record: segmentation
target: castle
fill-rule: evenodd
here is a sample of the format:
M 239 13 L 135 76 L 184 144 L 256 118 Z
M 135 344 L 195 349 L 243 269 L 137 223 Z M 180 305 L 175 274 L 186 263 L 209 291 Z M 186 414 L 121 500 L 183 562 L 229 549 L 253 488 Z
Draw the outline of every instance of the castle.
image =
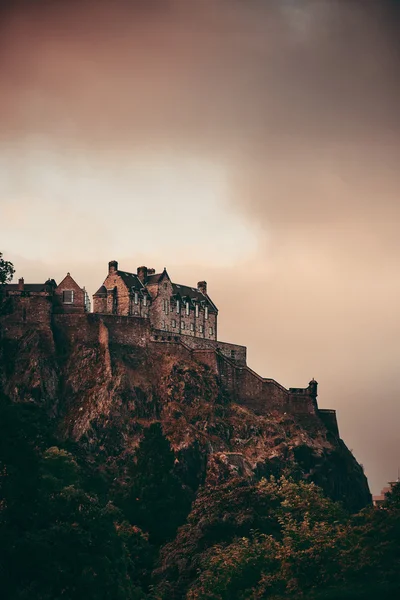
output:
M 199 282 L 196 288 L 172 282 L 165 268 L 161 273 L 156 274 L 154 269 L 149 269 L 144 266 L 138 267 L 136 274 L 119 270 L 117 261 L 111 261 L 109 265 L 108 274 L 103 284 L 94 295 L 93 309 L 96 314 L 110 314 L 128 316 L 138 316 L 149 320 L 151 326 L 156 329 L 203 339 L 217 340 L 217 319 L 218 311 L 215 305 L 207 294 L 207 285 L 205 281 Z
M 203 363 L 213 370 L 234 401 L 260 414 L 267 414 L 272 411 L 291 414 L 324 424 L 330 435 L 339 436 L 335 410 L 319 409 L 317 401 L 317 383 L 313 378 L 306 388 L 286 388 L 271 378 L 263 378 L 247 366 L 246 347 L 218 340 L 217 329 L 218 309 L 207 293 L 207 284 L 203 280 L 194 287 L 173 283 L 165 269 L 159 273 L 142 265 L 135 273 L 119 270 L 117 261 L 111 261 L 108 266 L 108 273 L 103 283 L 93 297 L 93 313 L 85 288 L 80 288 L 69 272 L 58 286 L 52 278 L 41 284 L 26 284 L 22 278 L 15 284 L 7 284 L 0 288 L 0 339 L 19 339 L 32 327 L 46 336 L 50 343 L 61 337 L 69 343 L 99 344 L 108 351 L 109 345 L 142 346 L 153 352 L 167 352 L 183 360 L 190 359 Z

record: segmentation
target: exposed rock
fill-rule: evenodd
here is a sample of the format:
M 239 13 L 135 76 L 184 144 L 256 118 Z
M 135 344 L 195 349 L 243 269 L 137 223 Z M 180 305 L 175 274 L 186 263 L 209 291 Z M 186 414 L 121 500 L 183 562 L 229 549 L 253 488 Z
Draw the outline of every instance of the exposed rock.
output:
M 59 327 L 47 331 L 27 330 L 23 335 L 11 337 L 4 330 L 1 339 L 0 381 L 4 392 L 15 402 L 38 402 L 47 407 L 59 436 L 77 444 L 96 462 L 114 470 L 116 478 L 124 478 L 122 463 L 132 459 L 145 430 L 153 421 L 159 421 L 176 455 L 175 468 L 181 480 L 195 491 L 200 484 L 224 481 L 234 475 L 254 480 L 263 476 L 286 474 L 313 481 L 320 485 L 331 498 L 342 501 L 350 510 L 356 511 L 370 502 L 368 485 L 362 469 L 340 438 L 327 428 L 322 420 L 311 414 L 291 414 L 264 406 L 263 414 L 257 414 L 248 407 L 235 403 L 218 375 L 208 366 L 174 351 L 171 345 L 153 344 L 142 345 L 110 343 L 107 327 L 102 322 L 91 324 L 98 334 L 78 338 Z

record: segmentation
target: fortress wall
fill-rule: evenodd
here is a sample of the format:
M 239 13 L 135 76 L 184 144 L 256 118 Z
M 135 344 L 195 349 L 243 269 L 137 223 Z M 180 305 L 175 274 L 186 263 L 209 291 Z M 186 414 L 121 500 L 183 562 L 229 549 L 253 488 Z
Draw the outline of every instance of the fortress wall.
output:
M 210 367 L 211 370 L 216 374 L 218 374 L 218 363 L 217 356 L 215 350 L 211 349 L 197 349 L 192 351 L 192 358 Z
M 327 429 L 336 436 L 339 437 L 339 431 L 336 414 L 336 410 L 326 409 L 319 409 L 318 414 Z
M 97 315 L 89 315 L 92 317 L 97 317 L 97 320 L 102 320 L 109 330 L 109 335 L 110 343 L 115 343 L 125 345 L 137 345 L 143 347 L 147 345 L 151 338 L 151 331 L 150 324 L 148 319 L 136 316 Z
M 193 358 L 191 349 L 179 343 L 179 341 L 175 341 L 173 337 L 169 336 L 171 338 L 170 341 L 155 340 L 151 340 L 150 343 L 151 353 L 164 354 L 168 356 L 172 356 L 176 359 L 179 359 L 183 361 L 189 361 Z
M 11 295 L 1 300 L 0 311 L 0 318 L 3 334 L 11 338 L 19 338 L 29 329 L 33 326 L 37 329 L 42 330 L 50 330 L 52 306 L 51 298 L 46 295 Z
M 146 346 L 150 338 L 150 327 L 147 319 L 143 319 L 139 317 L 127 316 L 105 315 L 90 313 L 82 314 L 59 314 L 53 315 L 53 324 L 56 332 L 61 333 L 70 341 L 93 344 L 99 342 L 99 336 L 100 324 L 103 323 L 108 330 L 110 344 L 133 345 Z
M 287 411 L 291 413 L 299 413 L 316 414 L 317 412 L 316 400 L 307 393 L 307 388 L 301 393 L 294 394 L 290 392 L 287 405 Z
M 183 343 L 194 349 L 208 350 L 214 350 L 218 349 L 223 355 L 240 365 L 245 366 L 247 357 L 247 348 L 243 346 L 214 340 L 210 340 L 183 335 L 181 339 Z
M 90 319 L 90 314 L 81 313 L 81 314 L 70 313 L 68 314 L 59 314 L 53 315 L 52 322 L 54 335 L 58 343 L 67 343 L 96 344 L 99 340 L 99 324 Z

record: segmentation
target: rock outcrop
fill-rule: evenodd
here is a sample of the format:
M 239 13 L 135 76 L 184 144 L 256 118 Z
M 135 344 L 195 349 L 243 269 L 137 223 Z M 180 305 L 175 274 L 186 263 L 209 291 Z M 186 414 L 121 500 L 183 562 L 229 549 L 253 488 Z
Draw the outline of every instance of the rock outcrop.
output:
M 154 343 L 116 343 L 109 333 L 109 325 L 84 315 L 85 321 L 54 321 L 50 327 L 0 330 L 0 380 L 3 393 L 15 402 L 30 402 L 42 404 L 54 423 L 54 431 L 62 440 L 71 440 L 96 463 L 114 471 L 116 478 L 124 478 L 124 466 L 133 458 L 145 430 L 154 422 L 159 422 L 174 451 L 176 475 L 195 492 L 198 486 L 205 482 L 220 482 L 237 475 L 253 480 L 266 476 L 285 474 L 316 482 L 333 500 L 340 500 L 350 511 L 356 511 L 371 502 L 368 485 L 362 469 L 344 443 L 317 415 L 288 413 L 266 405 L 261 414 L 236 401 L 222 379 L 212 368 L 170 344 Z

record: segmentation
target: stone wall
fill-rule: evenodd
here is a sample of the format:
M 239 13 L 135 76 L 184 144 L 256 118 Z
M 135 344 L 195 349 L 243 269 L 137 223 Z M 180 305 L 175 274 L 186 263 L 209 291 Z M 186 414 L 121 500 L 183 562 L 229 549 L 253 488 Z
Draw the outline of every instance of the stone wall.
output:
M 42 329 L 50 327 L 52 308 L 52 298 L 48 295 L 44 293 L 40 293 L 32 294 L 28 292 L 23 292 L 16 294 L 9 293 L 6 297 L 0 298 L 0 318 L 2 325 L 3 331 L 8 331 L 12 336 L 17 337 L 21 335 L 29 328 Z
M 327 429 L 335 436 L 339 437 L 339 430 L 337 420 L 336 411 L 329 409 L 319 409 L 318 413 L 322 421 Z
M 183 343 L 194 349 L 201 350 L 217 350 L 225 356 L 233 361 L 237 364 L 244 366 L 246 365 L 247 355 L 247 348 L 244 346 L 213 340 L 198 338 L 194 338 L 184 335 L 180 338 Z

